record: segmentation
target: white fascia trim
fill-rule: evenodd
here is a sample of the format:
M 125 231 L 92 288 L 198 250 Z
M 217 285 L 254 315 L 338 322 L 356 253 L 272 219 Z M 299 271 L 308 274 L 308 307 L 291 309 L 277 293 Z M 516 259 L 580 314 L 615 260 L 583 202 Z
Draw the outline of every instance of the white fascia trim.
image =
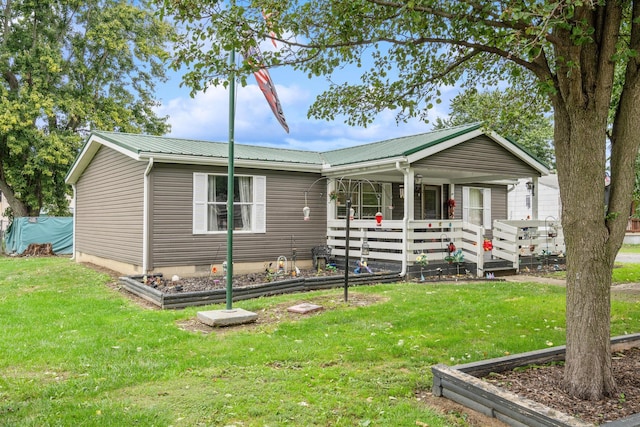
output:
M 407 160 L 411 163 L 413 163 L 424 158 L 428 157 L 455 146 L 466 141 L 481 135 L 485 133 L 480 129 L 478 129 L 471 132 L 463 134 L 451 139 L 434 145 L 425 149 L 412 154 L 407 157 Z
M 493 139 L 506 149 L 543 175 L 550 175 L 550 170 L 537 161 L 529 154 L 524 151 L 509 141 L 492 131 L 486 135 Z
M 322 168 L 321 165 L 269 161 L 257 160 L 234 159 L 234 167 L 269 170 L 291 171 L 320 173 Z M 156 163 L 170 163 L 215 166 L 228 166 L 228 158 L 219 158 L 184 155 L 149 153 L 141 153 L 138 160 L 143 160 L 153 158 Z
M 395 170 L 397 162 L 403 164 L 407 162 L 407 158 L 403 157 L 395 157 L 393 158 L 389 158 L 378 160 L 347 164 L 338 166 L 333 166 L 326 164 L 322 166 L 322 173 L 327 176 L 332 176 L 339 175 L 345 172 L 351 174 L 361 172 L 367 172 L 384 171 Z

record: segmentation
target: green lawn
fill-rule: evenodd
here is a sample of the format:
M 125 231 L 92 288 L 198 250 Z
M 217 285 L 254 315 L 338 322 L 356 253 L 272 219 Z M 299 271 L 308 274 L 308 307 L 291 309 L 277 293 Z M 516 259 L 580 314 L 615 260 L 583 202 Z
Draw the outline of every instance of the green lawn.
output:
M 622 253 L 640 253 L 640 245 L 630 244 L 623 244 L 619 252 Z
M 612 281 L 613 285 L 631 283 L 640 283 L 640 264 L 624 262 L 616 262 L 615 266 L 612 272 Z M 566 279 L 566 271 L 559 271 L 547 274 L 546 276 L 561 279 Z M 626 249 L 631 253 L 637 245 L 629 245 L 632 249 Z M 623 250 L 619 251 L 623 253 Z
M 174 311 L 143 309 L 117 291 L 105 285 L 110 278 L 63 258 L 0 258 L 0 426 L 132 426 L 413 426 L 422 422 L 431 426 L 466 426 L 463 414 L 438 414 L 414 397 L 416 389 L 431 389 L 430 365 L 462 363 L 564 344 L 564 288 L 528 283 L 487 282 L 472 284 L 391 284 L 350 288 L 350 295 L 370 294 L 382 298 L 376 305 L 360 306 L 340 303 L 318 314 L 241 331 L 235 330 L 205 334 L 181 330 L 177 322 L 195 317 L 197 311 L 215 308 L 210 306 Z M 640 304 L 637 299 L 612 302 L 612 335 L 637 332 L 640 326 Z M 240 302 L 235 305 L 258 313 L 280 304 L 292 304 L 328 295 L 339 301 L 343 290 L 336 290 L 283 296 Z

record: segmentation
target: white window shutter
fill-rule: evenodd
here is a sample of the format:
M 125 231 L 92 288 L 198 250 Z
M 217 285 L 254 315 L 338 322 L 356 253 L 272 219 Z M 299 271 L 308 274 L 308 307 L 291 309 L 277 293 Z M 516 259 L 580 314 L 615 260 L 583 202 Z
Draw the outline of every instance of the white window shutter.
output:
M 462 202 L 462 220 L 465 222 L 469 222 L 469 187 L 463 187 L 462 190 L 463 199 Z
M 254 215 L 253 222 L 253 232 L 258 233 L 266 233 L 266 176 L 253 176 L 253 189 L 254 193 L 253 195 L 254 207 L 253 211 Z
M 193 173 L 193 180 L 193 234 L 203 234 L 207 232 L 207 174 L 201 173 Z
M 486 187 L 483 191 L 483 227 L 487 230 L 492 228 L 491 211 L 491 189 Z

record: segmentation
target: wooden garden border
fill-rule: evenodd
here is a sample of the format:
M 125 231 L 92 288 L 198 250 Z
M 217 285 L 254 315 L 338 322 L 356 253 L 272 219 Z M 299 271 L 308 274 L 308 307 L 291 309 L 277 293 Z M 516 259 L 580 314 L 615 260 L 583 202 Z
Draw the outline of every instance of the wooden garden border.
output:
M 511 426 L 544 427 L 550 426 L 563 427 L 593 427 L 593 425 L 528 399 L 520 397 L 513 393 L 490 384 L 480 379 L 492 372 L 497 373 L 533 364 L 539 365 L 555 361 L 564 361 L 566 346 L 559 346 L 551 348 L 449 367 L 443 364 L 432 366 L 434 396 L 447 398 L 486 415 L 497 419 Z M 640 333 L 611 338 L 612 351 L 619 351 L 640 346 Z M 602 424 L 607 427 L 631 427 L 640 425 L 640 413 L 623 419 Z

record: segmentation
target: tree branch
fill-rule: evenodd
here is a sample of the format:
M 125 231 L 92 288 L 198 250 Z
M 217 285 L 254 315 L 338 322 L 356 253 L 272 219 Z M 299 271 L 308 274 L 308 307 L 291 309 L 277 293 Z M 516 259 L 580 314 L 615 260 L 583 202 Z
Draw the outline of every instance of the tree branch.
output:
M 516 30 L 521 32 L 523 38 L 534 40 L 539 40 L 544 33 L 544 39 L 553 43 L 558 43 L 561 41 L 555 38 L 550 32 L 546 31 L 548 19 L 547 17 L 539 16 L 539 18 L 544 20 L 545 24 L 540 31 L 533 33 L 529 36 L 528 31 L 534 25 L 521 21 L 508 21 L 498 20 L 498 15 L 491 13 L 486 14 L 496 19 L 487 19 L 468 14 L 463 16 L 432 7 L 414 6 L 413 10 L 433 15 L 450 20 L 460 20 L 462 17 L 471 22 L 483 24 L 491 28 Z M 369 2 L 384 7 L 388 7 L 400 9 L 406 8 L 407 4 L 381 0 L 366 0 Z M 484 11 L 483 7 L 473 2 L 464 2 L 477 11 Z

